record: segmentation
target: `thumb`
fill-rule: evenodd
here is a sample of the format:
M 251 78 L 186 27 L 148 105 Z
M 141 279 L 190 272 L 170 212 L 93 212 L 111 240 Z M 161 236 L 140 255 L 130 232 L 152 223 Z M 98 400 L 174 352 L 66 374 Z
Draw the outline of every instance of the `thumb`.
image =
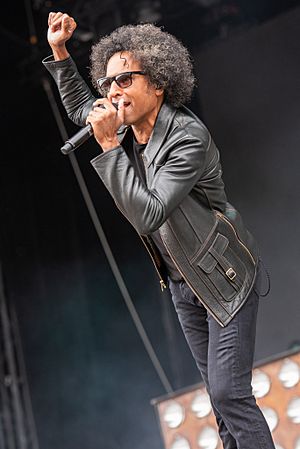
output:
M 125 119 L 125 110 L 124 101 L 125 100 L 121 99 L 118 104 L 118 117 L 122 125 L 124 123 Z

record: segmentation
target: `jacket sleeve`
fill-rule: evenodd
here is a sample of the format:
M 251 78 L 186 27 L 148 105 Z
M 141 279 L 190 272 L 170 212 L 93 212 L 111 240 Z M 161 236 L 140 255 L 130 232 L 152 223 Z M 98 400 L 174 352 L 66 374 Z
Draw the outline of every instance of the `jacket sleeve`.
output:
M 103 153 L 91 161 L 95 169 L 114 199 L 115 203 L 139 233 L 143 235 L 147 235 L 158 229 L 193 188 L 202 175 L 206 153 L 206 149 L 203 141 L 186 134 L 184 138 L 181 133 L 181 139 L 172 139 L 171 147 L 165 162 L 156 172 L 149 185 L 145 186 L 137 174 L 122 146 Z
M 61 61 L 54 61 L 53 56 L 49 56 L 42 61 L 45 67 L 53 77 L 57 85 L 62 102 L 70 119 L 76 124 L 83 127 L 86 123 L 86 119 L 88 114 L 92 108 L 92 105 L 96 98 L 93 95 L 86 83 L 80 75 L 78 71 L 75 63 L 71 57 Z

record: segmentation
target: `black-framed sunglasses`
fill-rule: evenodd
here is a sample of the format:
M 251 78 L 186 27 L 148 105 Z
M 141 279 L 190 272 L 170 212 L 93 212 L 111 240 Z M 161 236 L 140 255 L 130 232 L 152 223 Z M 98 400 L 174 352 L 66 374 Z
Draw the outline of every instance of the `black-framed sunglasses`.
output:
M 110 89 L 112 82 L 115 81 L 120 88 L 126 88 L 132 85 L 132 75 L 145 75 L 147 74 L 143 71 L 127 71 L 111 77 L 103 77 L 98 79 L 97 82 L 98 88 L 100 92 L 103 96 L 106 96 Z

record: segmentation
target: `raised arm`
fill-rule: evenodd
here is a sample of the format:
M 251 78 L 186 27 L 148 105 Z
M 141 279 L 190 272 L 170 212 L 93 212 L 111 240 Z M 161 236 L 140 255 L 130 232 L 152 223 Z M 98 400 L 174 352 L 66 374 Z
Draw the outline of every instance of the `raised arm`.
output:
M 59 12 L 50 12 L 48 18 L 48 31 L 47 35 L 48 41 L 53 53 L 54 61 L 60 61 L 66 59 L 70 56 L 68 52 L 66 47 L 66 43 L 72 36 L 77 26 L 77 25 L 74 19 L 66 14 Z
M 72 36 L 77 25 L 74 19 L 68 15 L 60 12 L 50 12 L 48 19 L 48 29 L 47 38 L 53 54 L 42 61 L 44 65 L 56 82 L 61 98 L 63 104 L 70 119 L 78 125 L 83 127 L 86 123 L 86 119 L 96 98 L 94 96 L 85 82 L 78 72 L 77 68 L 66 47 L 66 43 Z

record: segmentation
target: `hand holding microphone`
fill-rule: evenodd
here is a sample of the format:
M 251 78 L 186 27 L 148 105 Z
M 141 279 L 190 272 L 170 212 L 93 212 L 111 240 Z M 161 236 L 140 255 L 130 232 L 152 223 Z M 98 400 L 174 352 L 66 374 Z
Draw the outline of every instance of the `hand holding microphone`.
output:
M 119 101 L 117 108 L 106 98 L 100 98 L 94 104 L 94 108 L 90 112 L 86 121 L 92 125 L 95 138 L 104 152 L 112 149 L 119 145 L 117 137 L 117 131 L 124 122 L 124 100 Z
M 120 100 L 119 103 L 111 103 L 107 98 L 102 98 L 95 101 L 94 107 L 90 112 L 87 118 L 87 125 L 78 131 L 74 136 L 67 140 L 61 149 L 62 153 L 66 155 L 73 151 L 94 135 L 97 141 L 104 151 L 107 151 L 114 148 L 119 145 L 117 137 L 117 131 L 124 122 L 124 100 Z

